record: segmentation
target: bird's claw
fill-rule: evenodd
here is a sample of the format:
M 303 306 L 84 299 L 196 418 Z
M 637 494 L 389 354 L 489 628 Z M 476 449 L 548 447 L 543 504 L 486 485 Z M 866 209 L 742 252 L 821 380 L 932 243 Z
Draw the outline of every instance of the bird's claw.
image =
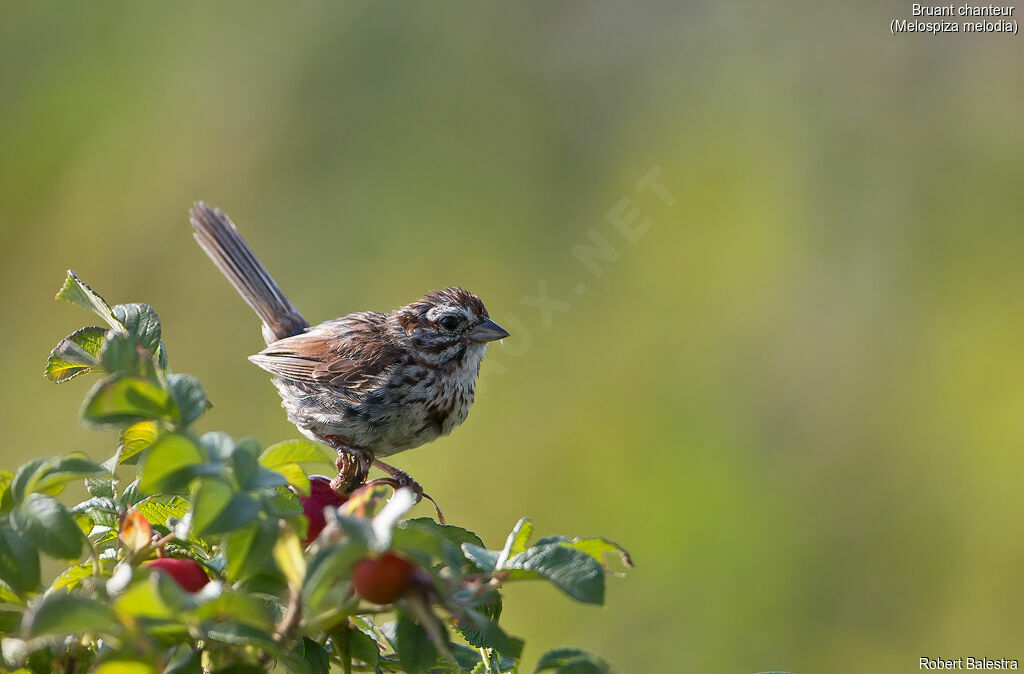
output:
M 338 475 L 332 480 L 331 487 L 344 493 L 348 493 L 365 483 L 374 460 L 373 453 L 366 449 L 351 447 L 335 436 L 324 436 L 338 453 L 336 464 Z
M 437 517 L 439 523 L 444 524 L 446 523 L 443 513 L 435 500 L 428 494 L 424 490 L 422 486 L 413 478 L 405 472 L 376 460 L 375 464 L 390 474 L 390 477 L 378 478 L 367 484 L 380 484 L 389 486 L 396 491 L 402 488 L 409 488 L 413 493 L 417 503 L 424 498 L 431 502 L 434 506 Z

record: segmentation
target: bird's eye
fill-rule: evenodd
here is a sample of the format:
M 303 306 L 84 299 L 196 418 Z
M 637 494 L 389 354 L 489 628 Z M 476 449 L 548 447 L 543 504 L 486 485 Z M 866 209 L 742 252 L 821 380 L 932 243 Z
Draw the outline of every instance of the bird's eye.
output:
M 453 330 L 457 328 L 459 324 L 459 320 L 456 316 L 452 315 L 447 315 L 440 319 L 440 324 L 444 329 L 449 330 Z

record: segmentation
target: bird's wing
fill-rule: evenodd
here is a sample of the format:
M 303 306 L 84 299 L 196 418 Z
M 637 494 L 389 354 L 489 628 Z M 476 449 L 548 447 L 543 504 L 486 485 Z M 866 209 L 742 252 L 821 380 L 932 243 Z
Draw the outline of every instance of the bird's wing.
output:
M 255 364 L 280 378 L 329 386 L 351 393 L 359 393 L 376 384 L 380 375 L 397 361 L 401 351 L 386 334 L 386 315 L 370 312 L 364 312 L 346 316 L 317 326 L 304 333 L 276 341 L 259 353 L 248 358 Z

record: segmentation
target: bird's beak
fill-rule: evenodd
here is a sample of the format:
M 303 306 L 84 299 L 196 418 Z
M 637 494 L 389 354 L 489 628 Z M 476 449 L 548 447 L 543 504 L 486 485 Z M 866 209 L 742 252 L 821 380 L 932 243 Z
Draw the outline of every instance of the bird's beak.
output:
M 509 336 L 509 333 L 494 322 L 488 318 L 484 318 L 481 322 L 467 333 L 468 337 L 473 340 L 479 342 L 488 342 L 502 339 Z

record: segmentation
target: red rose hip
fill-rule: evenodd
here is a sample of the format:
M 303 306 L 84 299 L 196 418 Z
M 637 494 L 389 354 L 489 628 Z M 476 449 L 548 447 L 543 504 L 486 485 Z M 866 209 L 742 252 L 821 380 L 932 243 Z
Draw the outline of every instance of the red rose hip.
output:
M 417 568 L 414 564 L 392 552 L 388 551 L 377 557 L 365 557 L 356 562 L 353 568 L 353 581 L 356 592 L 360 597 L 376 604 L 390 604 L 404 595 L 413 586 Z
M 144 563 L 144 566 L 166 574 L 176 581 L 182 588 L 189 592 L 198 592 L 208 583 L 209 579 L 202 567 L 196 562 L 190 559 L 168 557 L 155 559 Z
M 328 507 L 336 508 L 344 503 L 347 499 L 336 492 L 331 486 L 331 479 L 321 475 L 314 475 L 309 477 L 310 487 L 310 495 L 299 497 L 302 504 L 304 513 L 308 520 L 308 526 L 307 535 L 303 542 L 304 545 L 315 539 L 319 535 L 326 525 L 324 514 L 324 509 Z

